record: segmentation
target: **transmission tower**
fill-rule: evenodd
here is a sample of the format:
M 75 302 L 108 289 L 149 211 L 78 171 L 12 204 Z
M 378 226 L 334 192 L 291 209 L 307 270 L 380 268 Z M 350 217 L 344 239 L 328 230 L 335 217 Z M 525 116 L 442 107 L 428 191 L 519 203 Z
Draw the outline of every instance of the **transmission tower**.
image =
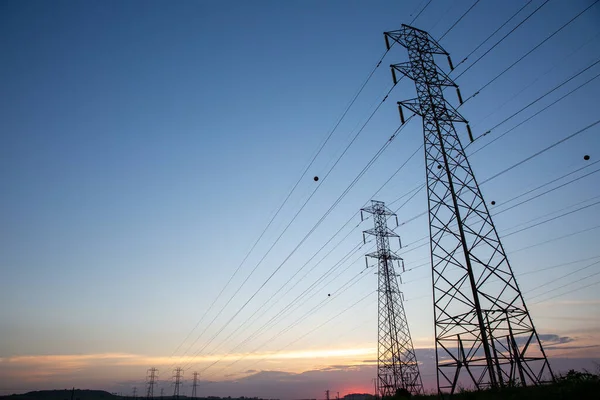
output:
M 147 393 L 147 398 L 153 398 L 154 396 L 154 387 L 158 373 L 158 369 L 154 368 L 152 368 L 148 370 L 147 379 L 148 384 Z
M 137 387 L 133 387 L 132 391 L 133 393 L 132 392 L 132 397 L 135 399 L 137 396 Z
M 174 369 L 173 373 L 174 385 L 174 390 L 173 397 L 178 400 L 180 393 L 180 386 L 182 381 L 183 375 L 183 368 L 177 367 L 179 368 Z
M 391 65 L 394 82 L 398 82 L 396 74 L 404 75 L 415 82 L 418 98 L 399 103 L 400 117 L 404 124 L 403 107 L 422 117 L 423 123 L 429 217 L 438 391 L 454 393 L 458 385 L 468 385 L 477 389 L 496 388 L 513 385 L 535 385 L 555 379 L 499 238 L 454 126 L 452 122 L 468 122 L 445 100 L 443 90 L 447 87 L 456 88 L 460 104 L 462 101 L 458 87 L 435 63 L 434 55 L 446 55 L 452 70 L 452 64 L 448 53 L 426 32 L 403 24 L 401 29 L 385 33 L 386 45 L 390 49 L 390 40 L 397 42 L 408 50 L 409 62 Z M 470 129 L 467 124 L 468 135 L 473 141 Z
M 193 375 L 193 381 L 192 394 L 191 398 L 196 398 L 197 396 L 197 385 L 199 373 L 198 372 L 194 372 Z
M 423 394 L 423 387 L 402 300 L 402 294 L 399 289 L 394 264 L 396 260 L 403 271 L 403 264 L 402 259 L 390 250 L 389 237 L 398 237 L 387 225 L 387 219 L 396 215 L 387 208 L 383 202 L 373 200 L 371 206 L 361 209 L 361 220 L 364 212 L 372 214 L 374 221 L 374 228 L 363 232 L 376 237 L 377 251 L 366 255 L 378 259 L 378 378 L 377 383 L 379 395 L 383 398 L 385 396 L 394 396 L 398 390 L 404 389 L 413 394 Z

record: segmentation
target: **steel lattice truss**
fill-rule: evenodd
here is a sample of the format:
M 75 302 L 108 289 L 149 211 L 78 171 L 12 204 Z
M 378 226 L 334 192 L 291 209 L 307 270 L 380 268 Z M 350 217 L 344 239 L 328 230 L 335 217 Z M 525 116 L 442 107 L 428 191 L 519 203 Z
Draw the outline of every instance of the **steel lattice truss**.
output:
M 366 255 L 378 259 L 378 391 L 381 396 L 393 396 L 398 389 L 405 389 L 414 394 L 423 394 L 423 387 L 406 317 L 393 262 L 402 262 L 402 259 L 390 250 L 389 237 L 398 237 L 387 225 L 387 219 L 394 215 L 381 201 L 372 201 L 372 206 L 360 210 L 362 219 L 362 212 L 373 214 L 374 228 L 364 232 L 364 234 L 374 235 L 377 243 L 377 251 Z
M 154 368 L 150 368 L 148 371 L 147 376 L 147 381 L 148 385 L 147 390 L 147 398 L 153 398 L 154 396 L 154 386 L 156 382 L 158 375 L 158 369 Z
M 496 388 L 512 385 L 528 385 L 551 381 L 554 377 L 498 235 L 453 124 L 467 121 L 444 99 L 443 88 L 458 86 L 435 64 L 434 54 L 446 55 L 452 67 L 449 55 L 427 32 L 403 24 L 402 29 L 384 33 L 389 50 L 390 39 L 408 49 L 409 62 L 391 66 L 395 82 L 397 72 L 415 81 L 418 98 L 398 103 L 403 121 L 402 106 L 422 117 L 423 122 L 429 216 L 438 390 L 453 393 L 458 386 L 473 387 L 477 389 Z

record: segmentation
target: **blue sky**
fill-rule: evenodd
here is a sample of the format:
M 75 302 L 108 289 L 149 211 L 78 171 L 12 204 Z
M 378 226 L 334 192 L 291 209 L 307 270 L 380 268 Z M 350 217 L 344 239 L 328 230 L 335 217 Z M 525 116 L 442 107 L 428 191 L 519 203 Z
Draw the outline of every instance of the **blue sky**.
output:
M 207 329 L 195 345 L 189 339 L 175 352 L 235 271 L 385 49 L 382 33 L 410 22 L 424 1 L 228 2 L 4 1 L 0 6 L 0 91 L 0 180 L 3 195 L 0 200 L 0 301 L 8 306 L 0 309 L 0 368 L 15 375 L 10 382 L 0 381 L 0 388 L 6 392 L 34 389 L 79 379 L 81 387 L 113 388 L 123 379 L 143 381 L 145 370 L 157 363 L 166 377 L 171 366 L 184 363 L 178 356 L 194 354 L 215 335 L 201 356 L 247 356 L 222 372 L 223 362 L 202 372 L 208 381 L 253 375 L 248 370 L 302 373 L 372 359 L 376 341 L 375 274 L 367 270 L 356 284 L 344 292 L 339 289 L 365 268 L 360 249 L 295 311 L 241 347 L 235 347 L 356 246 L 370 223 L 357 217 L 283 290 L 274 295 L 355 213 L 422 143 L 421 121 L 412 120 L 359 182 L 287 261 L 287 257 L 400 124 L 395 102 L 416 96 L 412 82 L 399 83 L 327 178 L 314 182 L 312 176 L 323 177 L 392 85 L 388 65 L 408 60 L 401 47 L 393 47 L 269 229 L 190 339 Z M 598 265 L 576 271 L 598 260 L 598 205 L 505 238 L 504 243 L 539 332 L 572 338 L 571 347 L 598 345 L 598 285 L 576 289 L 599 282 Z M 460 108 L 477 136 L 600 58 L 600 5 L 596 5 Z M 600 88 L 598 78 L 471 157 L 472 168 L 481 181 L 597 120 Z M 503 202 L 539 185 L 596 161 L 600 154 L 600 127 L 596 126 L 482 186 L 483 195 L 501 211 Z M 594 1 L 551 1 L 457 80 L 465 99 Z M 456 64 L 526 2 L 482 0 L 441 42 Z M 494 217 L 501 238 L 518 225 L 575 204 L 590 205 L 600 193 L 597 173 Z M 430 271 L 424 265 L 403 275 L 407 314 L 416 348 L 433 346 Z M 439 38 L 474 2 L 433 0 L 413 24 Z M 423 156 L 421 150 L 376 197 L 388 204 L 424 182 Z M 599 73 L 597 65 L 469 147 L 473 151 Z M 406 247 L 401 251 L 408 269 L 427 262 L 427 246 L 409 245 L 427 235 L 426 218 L 421 217 L 397 229 Z M 20 374 L 19 365 L 42 369 L 41 356 L 61 357 L 66 366 L 49 378 L 39 373 L 29 382 Z M 456 76 L 543 1 L 533 0 L 521 14 L 450 75 Z M 208 324 L 251 272 L 315 188 L 317 192 L 212 325 Z M 407 221 L 427 208 L 423 191 L 398 211 L 399 221 Z M 550 356 L 577 358 L 600 357 L 597 347 L 582 351 L 557 348 Z M 320 302 L 324 306 L 291 331 L 276 335 Z M 223 331 L 218 332 L 281 264 L 281 268 Z M 257 310 L 273 305 L 270 310 L 224 340 Z M 303 279 L 298 279 L 348 233 L 348 237 Z M 192 361 L 189 372 L 211 364 L 200 356 Z M 330 323 L 325 322 L 365 296 L 364 301 Z M 555 185 L 596 169 L 593 165 Z M 294 341 L 322 323 L 322 327 L 299 341 Z M 279 349 L 293 361 L 272 356 Z M 571 276 L 535 289 L 572 271 Z M 539 269 L 575 261 L 579 262 L 547 270 Z M 370 388 L 369 373 L 361 387 Z M 553 239 L 590 228 L 558 241 Z M 465 127 L 457 127 L 466 143 Z

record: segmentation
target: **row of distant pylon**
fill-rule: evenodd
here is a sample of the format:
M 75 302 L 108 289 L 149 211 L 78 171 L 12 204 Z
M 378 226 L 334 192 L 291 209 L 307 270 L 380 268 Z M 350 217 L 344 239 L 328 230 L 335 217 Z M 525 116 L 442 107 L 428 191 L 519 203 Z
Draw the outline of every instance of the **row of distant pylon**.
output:
M 146 379 L 147 386 L 146 395 L 147 398 L 154 398 L 154 387 L 158 382 L 159 370 L 153 367 L 148 369 Z M 182 386 L 183 380 L 184 368 L 178 367 L 173 370 L 172 383 L 174 387 L 172 397 L 175 398 L 179 398 L 180 394 L 180 387 Z M 197 398 L 197 389 L 199 373 L 197 372 L 193 372 L 192 398 Z M 133 398 L 137 397 L 137 387 L 133 387 Z M 164 388 L 161 388 L 160 398 L 164 397 Z

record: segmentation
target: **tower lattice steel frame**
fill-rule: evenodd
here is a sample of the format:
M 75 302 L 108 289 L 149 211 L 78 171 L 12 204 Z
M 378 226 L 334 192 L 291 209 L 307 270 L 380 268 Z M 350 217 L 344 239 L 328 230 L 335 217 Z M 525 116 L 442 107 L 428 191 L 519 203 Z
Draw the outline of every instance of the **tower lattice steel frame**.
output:
M 148 385 L 147 390 L 147 398 L 153 398 L 154 396 L 154 387 L 156 383 L 156 380 L 158 376 L 158 369 L 153 367 L 154 368 L 150 368 L 147 372 L 147 381 Z
M 199 374 L 198 372 L 194 372 L 193 375 L 193 380 L 192 393 L 191 397 L 195 399 L 196 397 L 197 399 L 197 392 L 198 378 Z
M 524 385 L 538 384 L 555 379 L 496 230 L 454 126 L 453 122 L 468 122 L 444 99 L 443 88 L 456 87 L 459 101 L 462 102 L 458 86 L 435 64 L 434 55 L 446 55 L 452 70 L 452 64 L 448 53 L 426 32 L 404 24 L 400 30 L 385 32 L 386 46 L 390 49 L 390 38 L 408 50 L 409 62 L 392 65 L 392 76 L 397 84 L 396 72 L 415 81 L 418 98 L 398 103 L 402 122 L 405 123 L 402 106 L 422 117 L 423 122 L 430 236 L 438 391 L 453 393 L 459 385 L 473 386 L 477 389 L 496 388 L 517 384 Z M 466 126 L 472 141 L 470 128 Z
M 173 397 L 177 400 L 180 396 L 180 387 L 182 382 L 184 370 L 180 367 L 178 367 L 173 370 L 173 378 L 174 388 Z
M 395 260 L 404 271 L 403 260 L 390 249 L 389 237 L 400 237 L 387 227 L 388 218 L 397 216 L 386 207 L 383 202 L 373 200 L 371 206 L 361 209 L 361 221 L 364 212 L 372 214 L 375 228 L 364 231 L 362 240 L 366 240 L 364 234 L 375 235 L 378 250 L 365 256 L 378 259 L 378 370 L 377 390 L 381 397 L 394 395 L 398 389 L 406 389 L 412 394 L 423 394 L 423 387 L 402 300 L 402 294 L 398 286 L 397 277 L 394 266 Z

